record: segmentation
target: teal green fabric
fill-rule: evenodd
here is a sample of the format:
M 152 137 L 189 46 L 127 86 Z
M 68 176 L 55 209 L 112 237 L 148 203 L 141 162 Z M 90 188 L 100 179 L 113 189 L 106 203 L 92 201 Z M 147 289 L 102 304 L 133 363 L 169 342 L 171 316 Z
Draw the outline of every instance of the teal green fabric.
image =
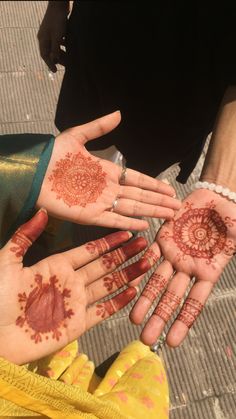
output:
M 0 136 L 0 246 L 3 246 L 10 236 L 18 227 L 21 224 L 31 217 L 35 210 L 35 206 L 52 152 L 55 138 L 51 135 L 39 134 L 15 134 L 13 135 L 6 135 Z

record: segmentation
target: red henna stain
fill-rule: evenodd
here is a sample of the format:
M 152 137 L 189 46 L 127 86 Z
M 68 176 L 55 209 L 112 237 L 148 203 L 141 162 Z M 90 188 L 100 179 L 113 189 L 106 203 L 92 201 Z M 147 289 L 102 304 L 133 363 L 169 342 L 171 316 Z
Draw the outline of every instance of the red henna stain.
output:
M 227 228 L 224 222 L 218 213 L 214 209 L 204 208 L 198 208 L 194 209 L 187 210 L 180 218 L 174 221 L 173 238 L 175 242 L 184 255 L 189 255 L 193 257 L 203 258 L 210 260 L 217 254 L 224 250 L 227 237 Z
M 141 251 L 145 249 L 147 242 L 143 237 L 140 237 L 136 239 L 120 248 L 119 248 L 108 254 L 103 255 L 102 259 L 102 263 L 106 266 L 107 269 L 110 269 L 113 265 L 114 267 L 118 266 L 127 260 Z
M 162 297 L 155 311 L 153 312 L 156 314 L 166 322 L 168 322 L 168 321 L 180 303 L 181 302 L 181 298 L 174 293 L 170 291 L 167 290 L 163 296 Z
M 12 237 L 11 240 L 12 243 L 16 244 L 16 246 L 10 248 L 10 251 L 14 252 L 17 257 L 23 257 L 28 249 L 31 245 L 40 235 L 43 231 L 47 223 L 48 218 L 47 214 L 44 210 L 40 210 L 35 214 L 33 218 L 26 223 L 19 227 L 19 228 Z
M 149 248 L 145 254 L 145 258 L 149 259 L 151 264 L 152 265 L 153 265 L 159 260 L 159 256 L 152 250 L 154 249 Z
M 131 287 L 130 287 L 120 294 L 119 294 L 110 300 L 108 300 L 100 304 L 96 304 L 96 315 L 104 319 L 112 315 L 128 304 L 136 295 L 137 292 L 135 288 Z
M 24 316 L 19 316 L 16 320 L 16 325 L 22 327 L 26 324 L 30 327 L 33 332 L 31 339 L 37 343 L 42 341 L 42 335 L 51 332 L 53 339 L 59 340 L 62 334 L 59 329 L 62 325 L 66 317 L 69 318 L 75 313 L 71 309 L 67 310 L 65 308 L 65 299 L 70 297 L 71 291 L 65 288 L 62 293 L 56 284 L 57 284 L 58 280 L 55 276 L 50 277 L 48 283 L 42 283 L 42 276 L 38 274 L 35 277 L 36 287 L 32 290 L 28 296 L 24 293 L 18 293 L 18 302 L 25 302 L 24 311 Z
M 154 273 L 149 281 L 146 286 L 143 292 L 142 291 L 142 296 L 143 296 L 147 298 L 152 302 L 154 301 L 167 284 L 168 280 L 163 276 L 159 274 L 155 273 Z
M 103 255 L 101 259 L 102 263 L 108 270 L 112 268 L 112 267 L 116 267 L 123 263 L 125 260 L 124 254 L 123 253 L 121 249 L 118 249 L 114 251 L 113 252 Z
M 120 245 L 121 244 L 129 238 L 129 236 L 127 232 L 115 232 L 117 233 L 112 233 L 103 238 L 90 242 L 85 245 L 85 247 L 89 253 L 93 255 L 94 254 L 102 255 L 103 254 L 109 250 Z
M 181 311 L 176 319 L 182 322 L 189 328 L 190 328 L 201 312 L 204 306 L 197 300 L 192 298 L 187 298 L 183 306 Z
M 137 262 L 125 268 L 121 271 L 117 272 L 114 272 L 110 275 L 105 277 L 103 281 L 104 283 L 104 287 L 109 291 L 121 288 L 122 287 L 130 281 L 136 278 L 147 271 L 150 267 L 150 265 L 148 261 L 144 259 L 142 259 Z
M 125 245 L 121 248 L 126 258 L 126 260 L 135 255 L 146 248 L 147 244 L 147 243 L 146 239 L 142 237 L 139 237 L 133 240 L 129 243 Z
M 56 168 L 54 169 L 49 177 L 49 181 L 52 182 L 51 190 L 56 193 L 58 199 L 62 199 L 69 207 L 77 205 L 84 207 L 89 204 L 96 202 L 98 198 L 102 193 L 107 184 L 105 179 L 107 174 L 102 170 L 101 164 L 97 161 L 95 161 L 90 157 L 86 157 L 81 153 L 74 154 L 70 153 L 67 153 L 64 159 L 60 159 L 56 164 Z

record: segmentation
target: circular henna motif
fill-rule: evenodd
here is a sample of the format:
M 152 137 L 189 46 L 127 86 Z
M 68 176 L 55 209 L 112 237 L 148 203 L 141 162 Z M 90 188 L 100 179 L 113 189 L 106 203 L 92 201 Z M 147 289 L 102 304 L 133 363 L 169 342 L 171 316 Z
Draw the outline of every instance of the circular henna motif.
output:
M 173 239 L 185 255 L 190 255 L 194 257 L 205 258 L 209 259 L 223 250 L 226 244 L 227 236 L 227 228 L 221 217 L 214 209 L 206 208 L 199 208 L 197 209 L 190 209 L 184 213 L 181 217 L 174 222 L 174 228 Z
M 24 311 L 24 315 L 19 316 L 16 321 L 16 325 L 22 327 L 26 324 L 34 333 L 31 335 L 31 339 L 37 343 L 42 341 L 42 334 L 52 333 L 52 338 L 58 340 L 62 334 L 59 329 L 63 326 L 66 318 L 70 318 L 74 313 L 71 309 L 66 310 L 65 305 L 65 298 L 70 298 L 70 290 L 66 289 L 62 291 L 56 285 L 58 281 L 56 277 L 52 276 L 49 280 L 49 283 L 42 283 L 42 275 L 36 275 L 35 280 L 37 286 L 34 287 L 28 296 L 24 293 L 18 295 L 18 300 L 22 305 L 21 309 Z M 28 332 L 28 328 L 24 331 Z M 48 339 L 48 335 L 44 338 Z
M 106 185 L 106 181 L 105 180 L 106 174 L 102 169 L 101 165 L 97 161 L 93 161 L 92 158 L 83 156 L 81 153 L 74 155 L 67 153 L 66 158 L 61 160 L 56 163 L 56 169 L 54 169 L 51 176 L 49 176 L 49 180 L 52 182 L 52 186 L 51 190 L 57 193 L 57 199 L 61 199 L 70 207 L 74 205 L 79 205 L 83 207 L 90 203 L 94 203 L 101 194 Z

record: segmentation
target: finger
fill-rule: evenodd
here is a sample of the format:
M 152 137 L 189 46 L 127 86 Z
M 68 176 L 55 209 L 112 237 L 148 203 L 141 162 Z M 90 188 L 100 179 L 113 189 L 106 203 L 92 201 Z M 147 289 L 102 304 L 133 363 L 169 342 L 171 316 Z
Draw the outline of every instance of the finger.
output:
M 131 281 L 140 276 L 149 270 L 151 266 L 149 260 L 142 257 L 139 261 L 132 264 L 126 267 L 120 271 L 111 273 L 96 281 L 92 284 L 88 286 L 87 291 L 88 298 L 87 299 L 89 305 L 107 296 L 108 295 L 113 293 L 119 289 L 126 285 Z
M 146 230 L 150 227 L 147 221 L 141 219 L 137 219 L 128 217 L 108 211 L 104 211 L 102 215 L 98 217 L 97 218 L 93 223 L 93 224 L 105 227 L 111 227 L 111 228 L 127 230 L 142 231 Z
M 167 344 L 172 347 L 176 347 L 180 345 L 187 335 L 189 330 L 192 326 L 200 314 L 203 309 L 206 302 L 211 292 L 214 285 L 208 281 L 205 282 L 201 281 L 194 284 L 177 318 L 171 327 L 167 336 Z
M 183 297 L 190 282 L 189 276 L 183 273 L 178 273 L 172 278 L 171 282 L 158 304 L 153 314 L 148 321 L 145 326 L 141 334 L 141 338 L 142 342 L 148 345 L 154 344 L 160 335 L 164 328 L 166 324 L 171 318 L 180 304 Z
M 159 180 L 146 175 L 132 169 L 126 169 L 125 186 L 135 186 L 139 188 L 153 191 L 157 192 L 171 196 L 175 196 L 177 194 L 176 193 L 173 187 Z M 122 174 L 122 170 L 121 168 L 121 172 Z
M 85 124 L 68 129 L 70 130 L 70 134 L 82 141 L 84 145 L 86 142 L 104 135 L 112 130 L 120 123 L 121 117 L 120 111 L 117 111 L 107 115 Z
M 80 269 L 78 272 L 78 276 L 82 274 L 86 275 L 86 279 L 85 284 L 87 285 L 98 279 L 102 277 L 106 274 L 113 271 L 127 260 L 139 253 L 140 251 L 144 250 L 147 245 L 147 241 L 142 237 L 138 237 L 129 243 L 113 251 L 102 256 L 98 260 L 94 261 Z
M 63 253 L 63 254 L 67 259 L 72 266 L 73 269 L 77 269 L 94 260 L 105 253 L 119 246 L 127 241 L 132 237 L 132 233 L 128 231 L 117 231 L 119 232 L 112 233 L 102 238 L 92 241 L 88 242 L 84 245 L 70 250 Z
M 111 299 L 101 303 L 95 305 L 89 308 L 87 311 L 86 328 L 87 330 L 92 327 L 104 320 L 108 318 L 120 310 L 132 301 L 132 299 L 136 296 L 137 292 L 136 288 L 130 287 L 125 290 Z
M 140 324 L 144 319 L 150 308 L 153 303 L 161 293 L 166 288 L 167 284 L 173 273 L 173 268 L 169 261 L 165 260 L 159 265 L 149 280 L 144 289 L 141 295 L 131 311 L 130 316 L 131 321 L 136 324 Z
M 137 217 L 138 216 L 157 218 L 161 218 L 170 219 L 174 217 L 175 212 L 171 209 L 160 206 L 147 204 L 129 199 L 121 199 L 119 198 L 115 211 L 116 213 L 121 215 Z
M 158 205 L 162 207 L 170 208 L 176 210 L 180 209 L 181 205 L 181 202 L 175 198 L 173 198 L 167 195 L 162 194 L 157 192 L 153 192 L 149 190 L 147 190 L 132 186 L 121 186 L 119 191 L 118 194 L 121 198 L 126 198 L 145 203 L 147 204 Z
M 41 234 L 44 230 L 47 224 L 48 218 L 47 213 L 45 209 L 40 209 L 29 221 L 19 227 L 12 237 L 6 245 L 4 250 L 7 250 L 11 256 L 13 255 L 20 263 L 23 257 L 29 248 L 33 243 Z

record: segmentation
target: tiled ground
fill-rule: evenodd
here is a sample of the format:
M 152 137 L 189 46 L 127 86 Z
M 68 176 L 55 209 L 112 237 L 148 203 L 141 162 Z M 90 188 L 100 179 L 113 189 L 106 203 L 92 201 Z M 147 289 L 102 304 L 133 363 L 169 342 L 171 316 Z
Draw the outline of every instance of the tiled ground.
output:
M 235 326 L 236 302 L 235 281 L 236 265 L 233 261 L 225 271 L 219 284 L 215 289 L 204 312 L 184 343 L 180 348 L 173 350 L 164 347 L 162 354 L 165 360 L 170 385 L 171 401 L 171 419 L 234 419 L 236 415 L 236 364 L 235 360 L 236 348 L 236 330 Z M 49 72 L 39 56 L 38 51 L 36 33 L 46 7 L 47 1 L 0 1 L 0 133 L 27 132 L 56 132 L 53 122 L 55 107 L 63 74 L 62 68 L 54 75 Z M 81 338 L 81 348 L 98 364 L 112 354 L 120 349 L 131 340 L 138 337 L 140 328 L 131 325 L 127 315 L 130 308 L 126 308 L 122 312 L 90 331 Z M 197 174 L 192 175 L 187 185 L 183 186 L 175 182 L 176 169 L 172 169 L 168 175 L 173 182 L 180 197 L 186 196 Z M 157 223 L 151 220 L 151 232 L 147 237 L 151 243 L 158 227 Z

